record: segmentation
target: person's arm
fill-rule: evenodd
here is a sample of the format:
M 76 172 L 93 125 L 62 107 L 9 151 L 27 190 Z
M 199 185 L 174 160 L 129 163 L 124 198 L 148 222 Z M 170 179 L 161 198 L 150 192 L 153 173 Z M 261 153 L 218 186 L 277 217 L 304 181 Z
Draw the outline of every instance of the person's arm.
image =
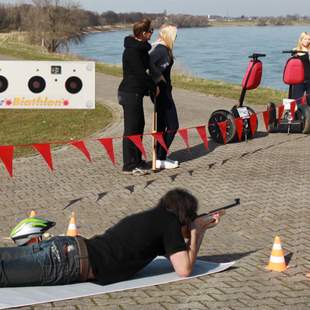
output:
M 197 257 L 205 232 L 209 228 L 214 227 L 219 221 L 219 216 L 215 215 L 215 221 L 211 223 L 209 222 L 207 223 L 200 218 L 197 218 L 192 224 L 190 231 L 190 237 L 187 246 L 187 250 L 174 253 L 169 258 L 177 274 L 182 277 L 188 277 L 192 273 L 193 267 Z

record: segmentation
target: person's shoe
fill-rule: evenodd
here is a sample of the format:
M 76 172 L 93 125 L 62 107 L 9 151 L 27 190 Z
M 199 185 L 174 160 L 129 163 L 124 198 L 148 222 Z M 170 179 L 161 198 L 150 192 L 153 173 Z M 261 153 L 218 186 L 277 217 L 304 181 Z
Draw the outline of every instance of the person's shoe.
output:
M 179 162 L 177 161 L 172 160 L 167 157 L 166 160 L 167 162 L 171 162 L 170 163 L 179 165 Z
M 143 160 L 142 160 L 140 164 L 139 163 L 138 167 L 144 170 L 147 170 L 151 169 L 151 164 L 150 164 L 147 162 Z
M 172 161 L 164 160 L 156 160 L 156 169 L 174 169 L 179 167 L 179 164 L 173 161 L 172 163 Z
M 141 176 L 149 174 L 149 171 L 146 170 L 139 167 L 135 167 L 137 168 L 134 168 L 131 172 L 132 175 L 137 176 Z

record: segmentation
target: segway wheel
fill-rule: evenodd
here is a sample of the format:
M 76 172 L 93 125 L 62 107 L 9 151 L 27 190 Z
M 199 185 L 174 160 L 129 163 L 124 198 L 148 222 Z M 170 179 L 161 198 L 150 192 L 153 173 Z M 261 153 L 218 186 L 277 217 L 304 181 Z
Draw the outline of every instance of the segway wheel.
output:
M 276 131 L 277 127 L 276 109 L 275 103 L 271 102 L 267 105 L 268 116 L 269 115 L 268 127 L 267 129 L 268 133 L 272 133 Z
M 208 129 L 211 136 L 214 141 L 218 143 L 223 144 L 224 142 L 221 131 L 217 123 L 227 121 L 226 134 L 226 143 L 228 143 L 233 140 L 234 137 L 236 133 L 236 127 L 234 122 L 234 118 L 231 112 L 230 112 L 226 110 L 217 110 L 212 113 L 208 123 Z
M 301 114 L 302 128 L 302 133 L 305 134 L 309 134 L 310 132 L 310 107 L 307 105 L 299 105 L 298 110 L 300 110 Z

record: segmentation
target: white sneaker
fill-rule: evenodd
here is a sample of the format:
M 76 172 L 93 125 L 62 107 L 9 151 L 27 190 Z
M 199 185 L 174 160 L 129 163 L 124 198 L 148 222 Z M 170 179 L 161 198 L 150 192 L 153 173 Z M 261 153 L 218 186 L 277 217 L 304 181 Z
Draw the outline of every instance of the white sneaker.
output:
M 179 162 L 177 161 L 172 160 L 167 157 L 166 160 L 167 162 L 171 162 L 170 163 L 179 165 Z
M 156 160 L 156 169 L 174 169 L 179 167 L 179 164 L 174 162 L 173 160 L 173 162 L 166 160 Z

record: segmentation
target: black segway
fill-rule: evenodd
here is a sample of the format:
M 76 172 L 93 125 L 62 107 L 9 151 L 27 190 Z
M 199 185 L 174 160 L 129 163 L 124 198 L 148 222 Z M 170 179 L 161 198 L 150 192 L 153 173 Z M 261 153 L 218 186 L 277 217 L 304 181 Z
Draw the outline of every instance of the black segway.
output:
M 304 66 L 302 60 L 296 55 L 301 53 L 308 54 L 307 52 L 303 51 L 292 50 L 290 51 L 283 51 L 283 53 L 290 53 L 291 57 L 287 61 L 283 73 L 283 82 L 288 85 L 289 85 L 288 98 L 284 98 L 282 104 L 279 108 L 277 118 L 277 111 L 276 106 L 272 101 L 266 106 L 269 113 L 268 130 L 269 133 L 279 132 L 296 133 L 302 133 L 306 134 L 310 133 L 310 108 L 307 102 L 302 103 L 293 99 L 292 96 L 293 85 L 299 84 L 304 82 Z
M 247 106 L 243 106 L 243 104 L 247 90 L 256 89 L 259 85 L 261 81 L 263 67 L 262 63 L 259 59 L 259 57 L 265 57 L 265 54 L 254 53 L 248 57 L 251 59 L 248 65 L 247 70 L 243 78 L 242 83 L 242 89 L 239 100 L 239 105 L 233 107 L 231 111 L 223 110 L 217 110 L 212 113 L 208 123 L 209 132 L 213 140 L 219 143 L 224 143 L 223 135 L 218 124 L 219 123 L 226 121 L 226 143 L 238 140 L 237 130 L 235 120 L 240 118 L 242 120 L 243 128 L 241 140 L 246 140 L 250 138 L 253 138 L 257 129 L 257 118 L 255 113 L 253 109 Z M 250 125 L 250 119 L 252 115 L 255 117 L 256 123 L 256 128 L 251 130 Z

